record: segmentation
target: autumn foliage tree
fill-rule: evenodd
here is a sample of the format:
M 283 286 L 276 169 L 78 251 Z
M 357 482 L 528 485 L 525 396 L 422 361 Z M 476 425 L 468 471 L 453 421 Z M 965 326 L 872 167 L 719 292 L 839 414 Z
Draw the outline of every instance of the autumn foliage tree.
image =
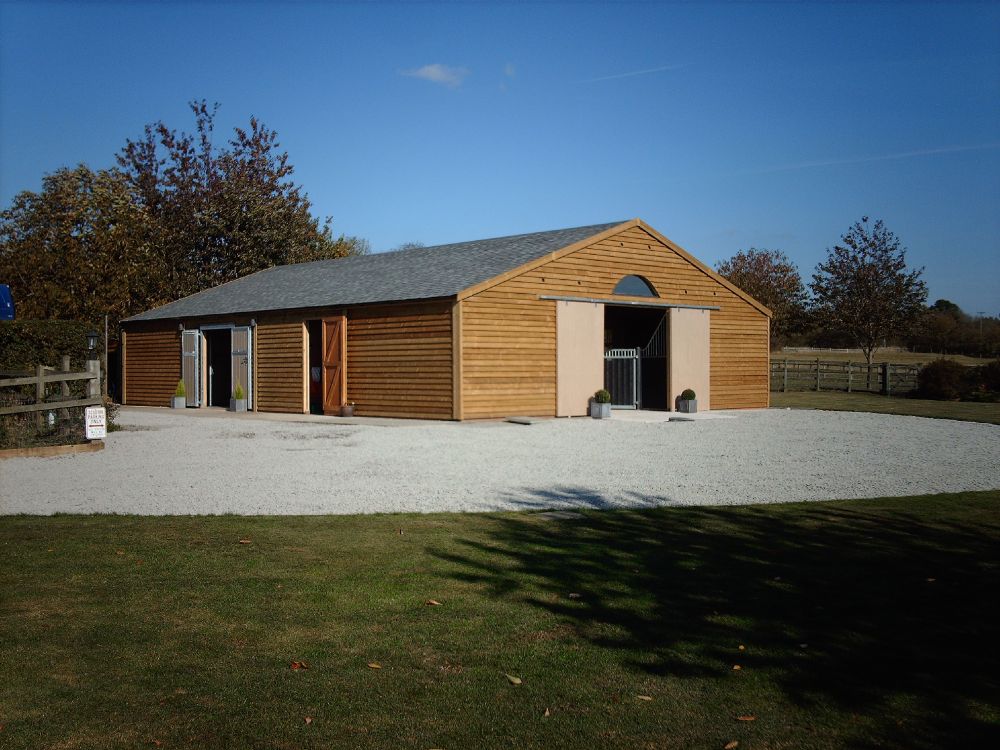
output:
M 907 267 L 904 248 L 895 234 L 888 230 L 880 219 L 871 224 L 867 215 L 852 226 L 841 238 L 840 243 L 829 249 L 826 261 L 819 264 L 810 285 L 814 302 L 814 310 L 822 324 L 848 333 L 862 350 L 869 365 L 876 349 L 887 338 L 908 334 L 924 313 L 928 289 L 921 277 L 923 268 L 912 270 Z
M 280 150 L 276 134 L 251 116 L 249 128 L 237 128 L 225 146 L 215 146 L 215 121 L 218 105 L 209 106 L 204 100 L 189 103 L 195 119 L 195 133 L 177 132 L 161 121 L 146 126 L 142 138 L 127 141 L 117 160 L 140 205 L 150 215 L 153 232 L 150 242 L 159 252 L 164 274 L 164 302 L 276 265 L 339 257 L 367 251 L 367 243 L 354 237 L 333 236 L 330 217 L 321 222 L 311 214 L 311 204 L 301 187 L 291 179 L 293 172 L 287 153 Z
M 805 314 L 806 292 L 798 269 L 784 253 L 778 250 L 751 248 L 745 251 L 741 250 L 731 258 L 717 264 L 716 269 L 721 275 L 772 310 L 771 331 L 772 345 L 779 345 L 790 334 L 802 328 Z
M 195 119 L 195 134 L 179 132 L 160 122 L 147 126 L 141 139 L 127 141 L 118 158 L 119 168 L 95 171 L 84 165 L 61 169 L 44 177 L 41 192 L 22 191 L 0 215 L 0 281 L 11 285 L 20 318 L 99 320 L 106 314 L 114 321 L 149 308 L 274 265 L 330 258 L 366 252 L 368 243 L 358 238 L 332 235 L 330 218 L 321 221 L 312 215 L 309 199 L 292 179 L 293 169 L 275 134 L 252 117 L 248 128 L 235 128 L 232 138 L 221 148 L 214 144 L 214 119 L 218 108 L 202 101 L 190 103 Z
M 145 212 L 133 199 L 130 186 L 120 173 L 110 169 L 96 172 L 82 164 L 72 169 L 64 168 L 44 177 L 41 192 L 23 191 L 16 196 L 9 207 L 0 214 L 0 278 L 12 288 L 20 318 L 100 321 L 106 313 L 117 320 L 158 297 L 158 262 L 150 240 L 150 227 Z

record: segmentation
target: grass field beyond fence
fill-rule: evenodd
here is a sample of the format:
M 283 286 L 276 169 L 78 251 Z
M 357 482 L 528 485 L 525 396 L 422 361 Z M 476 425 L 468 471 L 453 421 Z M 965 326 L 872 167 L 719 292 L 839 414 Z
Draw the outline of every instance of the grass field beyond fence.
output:
M 900 351 L 894 348 L 876 350 L 873 355 L 872 362 L 877 363 L 888 362 L 902 364 L 926 364 L 932 361 L 943 358 L 955 361 L 961 364 L 970 366 L 987 364 L 992 359 L 954 354 L 942 354 L 923 352 Z M 864 354 L 859 350 L 831 350 L 800 348 L 793 348 L 786 350 L 771 351 L 772 360 L 787 358 L 792 359 L 814 359 L 819 358 L 825 361 L 842 361 L 865 362 Z
M 791 408 L 880 413 L 1000 424 L 1000 403 L 940 401 L 900 397 L 888 397 L 869 393 L 821 392 L 771 392 L 770 397 L 771 408 Z
M 1000 491 L 929 497 L 771 506 L 588 513 L 578 519 L 551 519 L 538 514 L 414 515 L 359 517 L 7 517 L 0 524 L 0 746 L 7 748 L 665 748 L 841 748 L 994 748 L 999 729 L 1000 658 L 996 638 L 1000 576 Z

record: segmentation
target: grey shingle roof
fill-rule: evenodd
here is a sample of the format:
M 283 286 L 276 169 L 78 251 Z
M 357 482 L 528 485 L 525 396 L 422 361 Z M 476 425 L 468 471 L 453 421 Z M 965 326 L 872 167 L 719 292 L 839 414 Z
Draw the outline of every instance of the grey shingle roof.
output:
M 618 225 L 621 221 L 603 224 L 337 259 L 274 267 L 192 295 L 131 317 L 127 321 L 140 321 L 344 305 L 450 297 L 468 288 Z

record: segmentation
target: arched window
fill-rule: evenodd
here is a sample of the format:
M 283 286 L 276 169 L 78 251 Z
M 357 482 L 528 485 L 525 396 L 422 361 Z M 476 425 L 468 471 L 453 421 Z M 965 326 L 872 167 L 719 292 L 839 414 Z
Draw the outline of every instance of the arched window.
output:
M 613 290 L 613 294 L 630 296 L 651 297 L 658 297 L 657 292 L 645 278 L 635 275 L 626 275 L 621 279 Z

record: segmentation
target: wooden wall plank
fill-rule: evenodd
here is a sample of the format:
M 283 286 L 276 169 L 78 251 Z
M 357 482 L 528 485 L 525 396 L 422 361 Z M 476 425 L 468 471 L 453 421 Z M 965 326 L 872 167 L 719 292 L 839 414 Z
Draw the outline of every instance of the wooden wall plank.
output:
M 127 346 L 124 350 L 123 404 L 168 407 L 181 376 L 181 358 L 180 337 L 176 321 L 132 327 L 127 331 Z
M 555 355 L 556 331 L 555 301 L 537 299 L 541 295 L 599 297 L 610 296 L 619 280 L 629 274 L 644 276 L 654 287 L 665 303 L 720 307 L 712 313 L 710 333 L 711 401 L 714 409 L 764 407 L 768 402 L 768 319 L 764 314 L 641 227 L 632 227 L 506 280 L 461 301 L 462 390 L 464 418 L 494 418 L 513 415 L 555 415 L 556 405 L 556 378 Z
M 284 412 L 301 413 L 308 410 L 307 379 L 304 371 L 307 357 L 305 329 L 302 321 L 276 321 L 263 318 L 259 320 L 256 328 L 257 374 L 256 392 L 258 410 L 262 412 Z
M 454 365 L 454 348 L 452 303 L 433 302 L 419 305 L 358 307 L 347 309 L 347 378 L 348 400 L 355 402 L 355 414 L 362 416 L 380 416 L 449 419 L 455 418 L 455 392 L 452 376 Z

